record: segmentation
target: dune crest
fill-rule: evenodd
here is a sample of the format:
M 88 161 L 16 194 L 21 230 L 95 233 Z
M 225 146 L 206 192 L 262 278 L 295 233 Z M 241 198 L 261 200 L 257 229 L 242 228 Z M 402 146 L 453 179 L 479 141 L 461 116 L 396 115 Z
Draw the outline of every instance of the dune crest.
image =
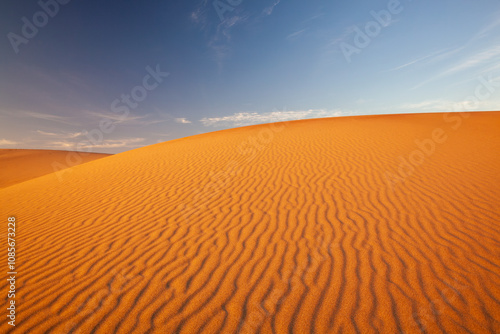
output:
M 50 174 L 84 163 L 108 156 L 110 154 L 94 153 L 86 153 L 66 151 L 50 150 L 11 149 L 0 149 L 0 164 L 2 171 L 0 175 L 0 188 L 4 188 L 9 186 L 45 175 Z M 57 174 L 52 175 L 59 180 Z
M 332 118 L 259 125 L 215 132 L 148 146 L 77 166 L 59 183 L 49 174 L 0 190 L 1 217 L 16 216 L 18 223 L 18 284 L 16 333 L 331 333 L 500 333 L 500 111 L 462 114 L 422 114 Z M 0 321 L 1 332 L 12 330 L 4 316 Z M 2 282 L 0 291 L 7 291 L 7 281 Z

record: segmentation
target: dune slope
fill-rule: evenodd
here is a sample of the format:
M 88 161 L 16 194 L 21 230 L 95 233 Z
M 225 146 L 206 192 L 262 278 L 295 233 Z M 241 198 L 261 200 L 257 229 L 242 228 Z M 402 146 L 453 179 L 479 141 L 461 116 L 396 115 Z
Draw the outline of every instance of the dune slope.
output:
M 17 333 L 257 333 L 500 333 L 500 112 L 460 114 L 423 114 L 333 118 L 260 125 L 210 133 L 153 145 L 72 167 L 61 183 L 47 175 L 0 190 L 1 216 L 7 228 L 7 216 L 17 217 Z M 0 332 L 10 332 L 5 315 L 0 320 Z M 2 281 L 0 291 L 7 291 L 7 281 Z M 0 308 L 6 309 L 6 298 Z
M 12 149 L 0 149 L 0 188 L 3 188 L 41 176 L 49 174 L 83 163 L 102 158 L 108 156 L 108 154 L 94 153 L 86 153 L 66 151 L 48 150 Z M 57 180 L 57 174 L 53 174 L 55 180 Z

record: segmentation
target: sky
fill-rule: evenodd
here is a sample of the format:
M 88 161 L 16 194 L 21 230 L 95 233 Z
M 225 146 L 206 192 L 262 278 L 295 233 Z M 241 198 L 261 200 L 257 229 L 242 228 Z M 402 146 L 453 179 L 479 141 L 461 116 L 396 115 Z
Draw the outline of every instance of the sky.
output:
M 21 1 L 2 1 L 0 8 L 0 148 L 25 148 L 117 153 L 144 146 L 197 134 L 247 125 L 297 119 L 360 115 L 424 112 L 439 112 L 500 109 L 500 3 L 496 0 L 400 0 L 381 1 L 367 0 L 341 1 L 254 0 L 142 1 L 25 0 Z

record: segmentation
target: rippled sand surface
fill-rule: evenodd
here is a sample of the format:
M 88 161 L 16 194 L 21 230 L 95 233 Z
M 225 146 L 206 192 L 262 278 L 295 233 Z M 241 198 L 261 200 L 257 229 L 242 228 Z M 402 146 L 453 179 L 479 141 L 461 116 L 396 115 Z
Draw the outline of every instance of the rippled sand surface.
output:
M 50 174 L 0 189 L 1 217 L 17 216 L 18 283 L 16 333 L 445 333 L 500 333 L 500 112 L 460 114 L 422 114 L 332 118 L 250 126 L 189 137 L 137 149 L 72 167 L 60 182 Z M 10 332 L 5 315 L 0 320 L 0 332 Z M 5 279 L 0 285 L 0 291 L 8 291 Z M 7 309 L 5 296 L 0 308 Z

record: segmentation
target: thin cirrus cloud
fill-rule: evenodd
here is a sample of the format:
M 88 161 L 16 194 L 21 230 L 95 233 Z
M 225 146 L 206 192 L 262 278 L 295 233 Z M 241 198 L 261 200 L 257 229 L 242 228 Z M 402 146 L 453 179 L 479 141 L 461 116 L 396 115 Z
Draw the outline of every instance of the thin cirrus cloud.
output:
M 474 52 L 477 48 L 475 43 L 484 38 L 497 32 L 495 32 L 500 26 L 500 17 L 498 12 L 494 19 L 487 24 L 474 35 L 465 45 L 458 47 L 446 52 L 439 52 L 435 55 L 432 54 L 424 59 L 430 58 L 429 62 L 436 62 L 446 60 L 466 49 L 474 49 L 473 53 L 463 57 L 453 65 L 446 69 L 413 87 L 412 90 L 417 89 L 431 82 L 469 69 L 476 68 L 481 66 L 486 67 L 493 65 L 494 68 L 497 63 L 497 60 L 500 55 L 500 46 L 498 44 L 484 48 L 479 52 Z M 399 68 L 407 67 L 404 65 Z M 411 65 L 415 62 L 406 65 Z
M 454 101 L 442 99 L 437 99 L 433 100 L 428 100 L 415 103 L 410 103 L 401 105 L 399 109 L 408 110 L 414 112 L 436 112 L 457 111 L 461 111 L 465 110 L 469 111 L 473 111 L 496 110 L 498 104 L 494 101 L 485 100 L 481 101 L 461 100 Z
M 279 4 L 281 0 L 275 0 L 273 4 L 271 6 L 267 7 L 263 10 L 263 14 L 267 16 L 271 15 L 275 7 Z
M 3 146 L 11 146 L 20 144 L 20 142 L 18 142 L 10 140 L 4 139 L 0 139 L 0 145 Z
M 423 62 L 425 60 L 430 60 L 427 62 L 436 61 L 448 57 L 452 54 L 457 52 L 461 50 L 463 48 L 459 48 L 447 53 L 447 49 L 445 49 L 433 52 L 429 54 L 410 61 L 406 63 L 391 69 L 387 70 L 387 72 L 393 71 L 397 71 L 411 66 L 415 64 Z
M 214 127 L 223 126 L 241 126 L 265 123 L 295 120 L 310 118 L 333 117 L 342 116 L 350 114 L 339 110 L 313 109 L 298 111 L 274 111 L 266 113 L 246 112 L 235 113 L 232 115 L 220 117 L 203 118 L 199 121 L 205 126 L 210 126 Z
M 340 35 L 339 35 L 328 41 L 327 45 L 327 49 L 335 47 L 337 52 L 338 45 L 341 43 L 349 41 L 347 40 L 353 37 L 352 36 L 352 35 L 355 31 L 355 25 L 351 26 L 349 26 L 343 29 L 343 30 Z
M 70 121 L 70 118 L 52 114 L 38 112 L 30 111 L 17 111 L 13 112 L 6 112 L 4 113 L 9 114 L 15 117 L 27 118 L 31 118 L 60 123 L 70 125 L 74 125 L 74 123 Z
M 125 118 L 121 115 L 105 112 L 86 111 L 85 114 L 90 117 L 92 118 L 103 119 L 107 119 L 112 120 L 118 123 L 128 122 L 140 120 L 145 118 L 148 117 L 144 115 L 138 116 L 127 115 Z
M 207 44 L 210 50 L 211 49 L 216 61 L 221 69 L 224 61 L 230 57 L 232 53 L 231 43 L 232 37 L 232 30 L 236 28 L 239 25 L 247 21 L 248 16 L 241 16 L 235 15 L 227 18 L 222 21 L 217 27 L 215 32 L 209 39 Z
M 442 76 L 451 74 L 470 68 L 487 63 L 492 60 L 496 63 L 500 54 L 500 46 L 496 46 L 478 53 L 468 58 L 442 73 L 441 74 Z
M 200 26 L 200 28 L 204 29 L 206 28 L 208 23 L 207 12 L 207 8 L 208 0 L 202 0 L 196 7 L 194 11 L 191 12 L 190 17 L 192 21 L 196 24 Z
M 213 8 L 213 3 L 206 0 L 202 0 L 190 14 L 191 21 L 203 31 L 207 39 L 207 46 L 211 51 L 220 71 L 225 61 L 232 57 L 232 38 L 234 29 L 245 24 L 251 25 L 263 18 L 272 15 L 274 10 L 281 0 L 274 0 L 270 6 L 266 7 L 258 15 L 252 15 L 242 6 L 228 6 L 232 9 L 224 13 L 222 21 L 215 26 L 209 24 L 208 15 Z M 238 10 L 233 9 L 238 8 Z
M 249 17 L 248 15 L 237 14 L 233 12 L 234 8 L 223 16 L 223 20 L 216 25 L 210 23 L 208 16 L 214 10 L 212 2 L 208 2 L 207 0 L 202 0 L 190 14 L 191 21 L 204 33 L 206 40 L 206 45 L 211 51 L 216 61 L 219 65 L 220 68 L 224 61 L 230 57 L 231 53 L 231 49 L 230 45 L 232 37 L 232 31 L 239 25 L 247 21 Z
M 455 102 L 453 102 L 435 99 L 437 100 L 428 100 L 420 102 L 403 104 L 400 109 L 409 110 L 432 111 L 445 110 L 451 109 L 451 105 Z
M 193 123 L 185 118 L 175 118 L 175 122 L 177 123 L 186 124 Z
M 58 133 L 48 132 L 40 130 L 37 130 L 36 132 L 41 135 L 47 136 L 54 137 L 69 139 L 76 138 L 81 136 L 85 134 L 82 132 L 64 132 Z
M 92 118 L 101 119 L 108 119 L 118 124 L 123 124 L 145 126 L 161 123 L 167 121 L 162 119 L 155 119 L 153 114 L 139 115 L 127 115 L 125 118 L 121 115 L 105 112 L 86 111 L 86 115 Z
M 290 34 L 286 37 L 286 40 L 292 41 L 297 39 L 308 29 L 306 28 L 299 30 Z
M 497 64 L 497 60 L 500 55 L 500 46 L 494 46 L 464 58 L 447 69 L 416 85 L 412 89 L 417 89 L 429 83 L 442 78 L 470 69 L 475 68 L 482 66 L 489 66 Z
M 481 29 L 473 38 L 474 40 L 483 38 L 489 35 L 491 31 L 495 29 L 499 26 L 500 26 L 500 12 L 495 14 L 495 19 Z
M 141 143 L 145 141 L 145 138 L 126 138 L 122 139 L 112 139 L 104 140 L 97 144 L 92 144 L 88 141 L 84 141 L 77 144 L 75 142 L 67 141 L 53 141 L 48 143 L 47 146 L 52 148 L 61 149 L 69 149 L 73 150 L 77 148 L 80 149 L 86 149 L 101 148 L 105 149 L 118 148 L 134 148 L 143 146 Z

